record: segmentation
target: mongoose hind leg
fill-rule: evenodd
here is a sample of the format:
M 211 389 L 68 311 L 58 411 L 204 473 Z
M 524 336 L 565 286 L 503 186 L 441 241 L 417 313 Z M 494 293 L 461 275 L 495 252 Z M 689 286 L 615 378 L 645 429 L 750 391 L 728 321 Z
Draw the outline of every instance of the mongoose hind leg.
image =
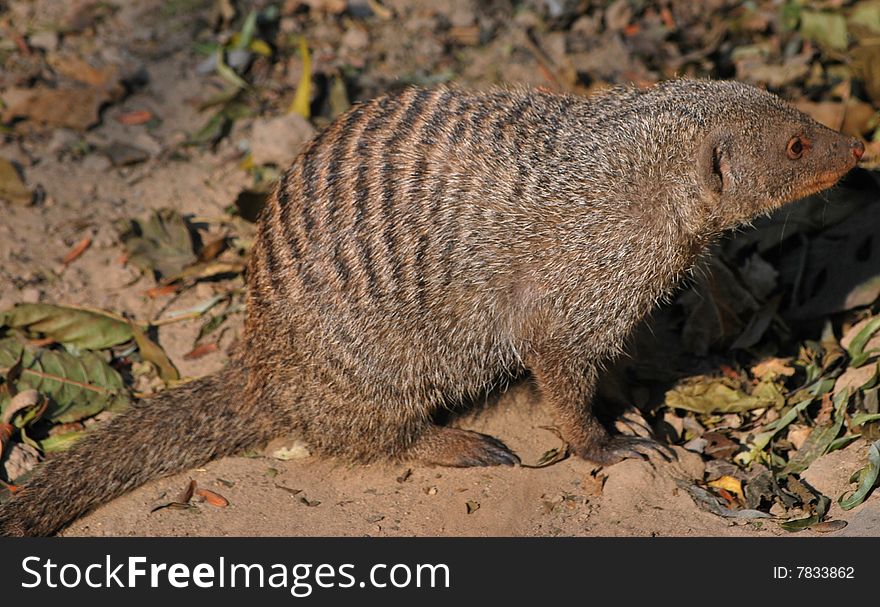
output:
M 586 460 L 603 465 L 608 465 L 630 458 L 645 458 L 652 453 L 656 453 L 662 458 L 668 461 L 677 457 L 671 448 L 652 439 L 635 436 L 612 436 L 592 412 L 592 403 L 596 390 L 598 370 L 595 365 L 560 355 L 554 356 L 553 349 L 547 349 L 543 355 L 533 354 L 529 363 L 530 370 L 544 400 L 552 408 L 563 437 L 576 455 Z
M 413 459 L 428 464 L 452 467 L 473 467 L 503 465 L 512 466 L 520 463 L 519 458 L 500 441 L 491 436 L 471 431 L 434 425 L 429 425 L 406 454 Z
M 309 390 L 292 409 L 296 423 L 306 442 L 322 453 L 355 461 L 367 462 L 380 460 L 411 461 L 434 465 L 454 467 L 469 467 L 519 464 L 519 459 L 505 445 L 493 437 L 474 432 L 437 425 L 430 421 L 430 411 L 433 407 L 418 407 L 411 405 L 419 396 L 394 398 L 386 393 L 378 395 L 355 383 L 347 384 L 338 380 L 332 388 L 308 380 Z

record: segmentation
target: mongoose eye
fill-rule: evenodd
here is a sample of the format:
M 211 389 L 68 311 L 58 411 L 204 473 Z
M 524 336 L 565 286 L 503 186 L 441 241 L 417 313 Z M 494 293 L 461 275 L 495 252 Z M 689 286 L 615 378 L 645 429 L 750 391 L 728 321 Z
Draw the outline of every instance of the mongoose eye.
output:
M 787 154 L 790 159 L 795 160 L 801 158 L 805 149 L 806 145 L 802 138 L 796 136 L 789 140 L 787 147 Z

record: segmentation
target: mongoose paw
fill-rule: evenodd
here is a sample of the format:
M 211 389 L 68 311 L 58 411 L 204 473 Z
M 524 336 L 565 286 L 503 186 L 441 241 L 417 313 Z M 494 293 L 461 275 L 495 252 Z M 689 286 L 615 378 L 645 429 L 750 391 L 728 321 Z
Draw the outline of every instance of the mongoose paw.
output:
M 667 445 L 650 438 L 634 436 L 614 436 L 598 444 L 595 444 L 583 449 L 575 449 L 576 454 L 586 460 L 605 466 L 614 464 L 626 459 L 636 459 L 650 460 L 650 455 L 655 454 L 667 462 L 677 460 L 677 456 L 674 450 Z
M 501 441 L 491 436 L 478 433 L 471 433 L 477 438 L 468 445 L 466 451 L 461 452 L 461 463 L 457 466 L 464 467 L 491 466 L 499 465 L 512 466 L 520 464 L 520 458 L 515 454 Z
M 475 432 L 445 427 L 434 427 L 422 437 L 411 453 L 414 458 L 428 464 L 455 467 L 478 467 L 502 465 L 511 466 L 520 464 L 520 460 L 505 444 L 491 436 Z

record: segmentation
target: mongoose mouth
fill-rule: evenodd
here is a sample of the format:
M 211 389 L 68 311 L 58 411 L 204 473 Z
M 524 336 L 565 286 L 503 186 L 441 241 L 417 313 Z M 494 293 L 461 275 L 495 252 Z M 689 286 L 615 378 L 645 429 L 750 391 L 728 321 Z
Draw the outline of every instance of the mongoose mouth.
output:
M 850 171 L 857 166 L 865 151 L 864 145 L 858 140 L 852 139 L 847 148 L 846 156 L 840 168 L 822 171 L 817 174 L 815 178 L 801 189 L 795 192 L 794 200 L 818 193 L 827 189 L 833 186 Z
M 832 187 L 838 183 L 838 181 L 849 171 L 839 172 L 836 171 L 824 173 L 816 177 L 816 180 L 793 192 L 788 200 L 798 200 L 819 193 Z

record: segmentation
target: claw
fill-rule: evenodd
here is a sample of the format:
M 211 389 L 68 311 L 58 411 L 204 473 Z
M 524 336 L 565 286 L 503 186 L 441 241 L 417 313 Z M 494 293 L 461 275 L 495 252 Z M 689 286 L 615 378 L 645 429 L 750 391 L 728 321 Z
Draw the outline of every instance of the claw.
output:
M 673 448 L 649 438 L 630 436 L 616 436 L 599 445 L 595 445 L 590 448 L 578 450 L 577 454 L 584 459 L 603 465 L 610 465 L 626 459 L 641 459 L 650 461 L 649 455 L 653 453 L 657 455 L 667 462 L 678 460 Z
M 479 434 L 478 435 L 482 441 L 482 450 L 474 453 L 469 459 L 470 466 L 486 466 L 501 465 L 512 466 L 520 464 L 520 460 L 505 444 L 491 436 Z
M 414 447 L 413 457 L 429 464 L 457 467 L 511 466 L 520 465 L 520 460 L 504 443 L 493 437 L 481 433 L 446 427 L 435 427 L 423 437 L 421 442 Z

